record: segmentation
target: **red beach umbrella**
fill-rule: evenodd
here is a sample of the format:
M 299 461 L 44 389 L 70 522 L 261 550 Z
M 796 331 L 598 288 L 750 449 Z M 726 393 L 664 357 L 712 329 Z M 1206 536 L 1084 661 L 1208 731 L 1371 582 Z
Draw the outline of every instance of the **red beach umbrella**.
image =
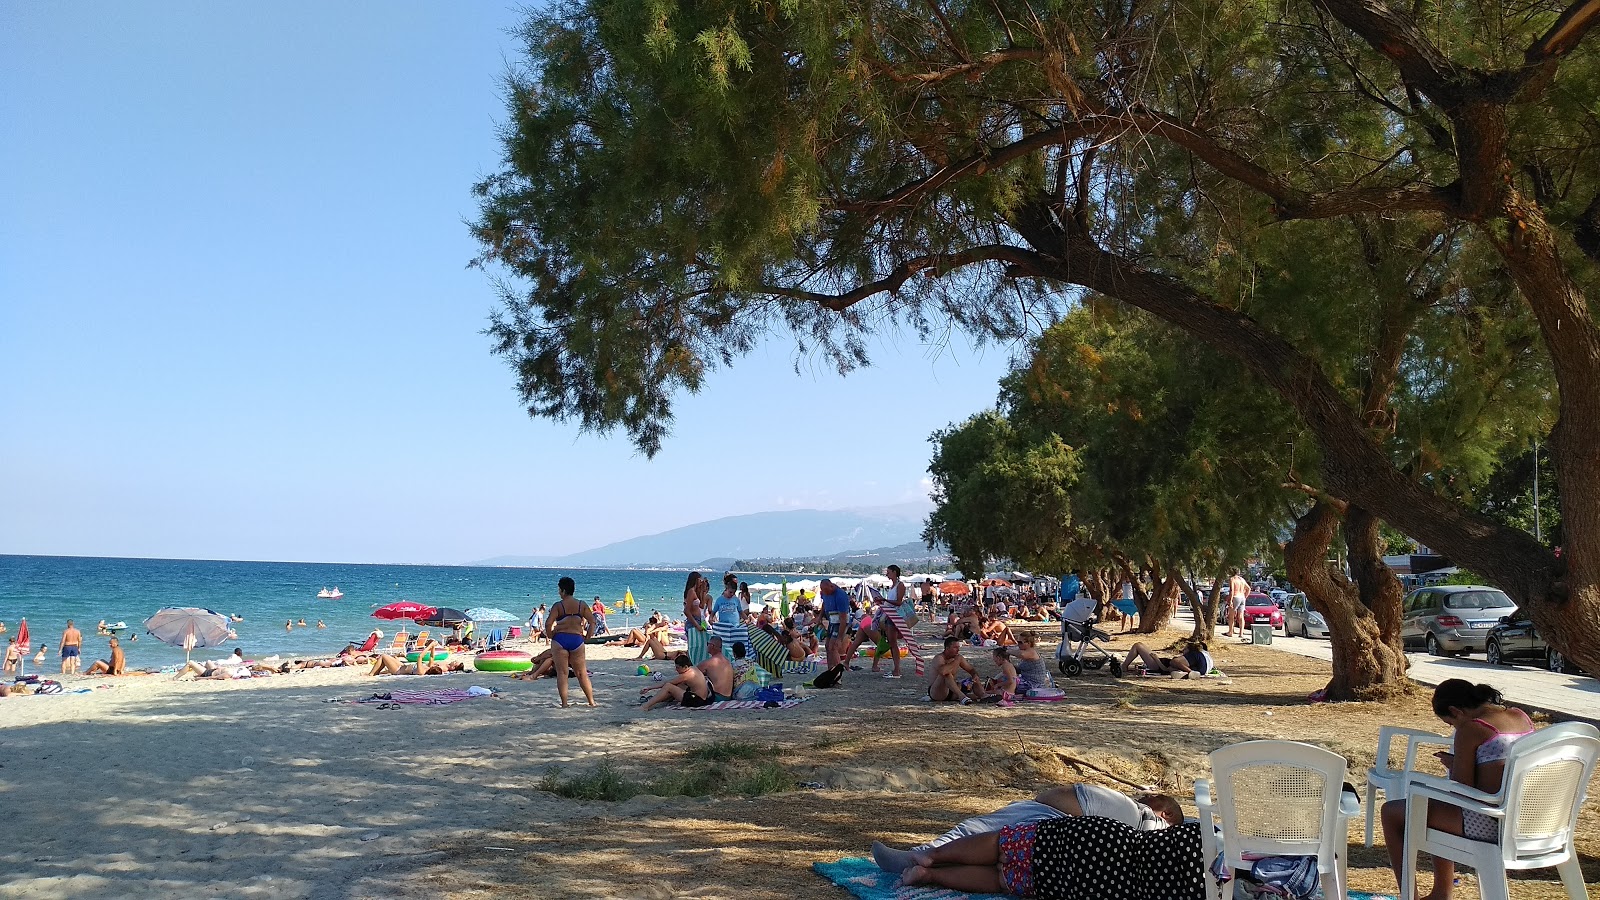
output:
M 938 586 L 940 593 L 945 595 L 964 596 L 970 593 L 970 586 L 962 581 L 951 580 L 940 583 Z
M 25 675 L 26 660 L 30 650 L 30 636 L 29 627 L 24 617 L 20 622 L 16 638 L 19 652 L 17 675 Z
M 383 620 L 408 620 L 419 621 L 429 618 L 436 612 L 435 608 L 412 601 L 400 601 L 389 604 L 374 611 L 371 615 L 375 618 Z
M 992 578 L 982 581 L 980 586 L 985 587 L 1012 587 L 1011 581 L 999 578 Z

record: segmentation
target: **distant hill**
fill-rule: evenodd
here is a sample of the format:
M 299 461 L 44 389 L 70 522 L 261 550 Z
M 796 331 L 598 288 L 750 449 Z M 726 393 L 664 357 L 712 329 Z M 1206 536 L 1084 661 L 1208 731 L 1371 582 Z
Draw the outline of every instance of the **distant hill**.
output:
M 953 560 L 942 547 L 931 551 L 920 539 L 908 543 L 866 550 L 851 550 L 823 557 L 788 556 L 738 559 L 724 567 L 739 571 L 856 574 L 877 573 L 890 563 L 900 565 L 907 574 L 915 571 L 942 571 L 952 568 Z
M 675 566 L 718 568 L 706 564 L 714 562 L 724 566 L 736 559 L 827 557 L 875 547 L 889 547 L 918 541 L 930 506 L 924 502 L 894 506 L 831 510 L 794 510 L 759 513 L 715 519 L 559 557 L 500 557 L 475 564 L 489 565 L 586 566 L 590 567 Z
M 554 556 L 516 556 L 508 555 L 473 561 L 467 564 L 472 566 L 505 567 L 547 567 L 555 564 L 560 557 Z

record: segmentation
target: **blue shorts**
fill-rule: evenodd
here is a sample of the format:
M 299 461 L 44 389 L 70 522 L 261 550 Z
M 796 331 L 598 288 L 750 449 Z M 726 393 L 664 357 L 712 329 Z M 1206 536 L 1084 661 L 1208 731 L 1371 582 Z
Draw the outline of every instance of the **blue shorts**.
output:
M 60 655 L 63 658 L 75 658 L 80 656 L 80 646 L 65 646 L 61 648 Z

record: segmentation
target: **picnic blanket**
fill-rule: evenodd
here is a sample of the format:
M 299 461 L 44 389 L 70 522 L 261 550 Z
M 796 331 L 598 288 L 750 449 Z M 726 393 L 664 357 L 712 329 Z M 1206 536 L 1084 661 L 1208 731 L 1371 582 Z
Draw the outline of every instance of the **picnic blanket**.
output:
M 494 692 L 485 688 L 475 686 L 468 688 L 459 688 L 432 690 L 398 690 L 373 694 L 371 697 L 355 701 L 361 703 L 382 703 L 428 705 L 440 705 L 474 699 L 479 697 L 492 696 Z
M 925 886 L 905 886 L 900 884 L 898 875 L 882 871 L 869 857 L 850 857 L 831 863 L 819 862 L 813 863 L 813 871 L 862 900 L 1012 900 L 1007 895 L 987 894 L 971 894 L 946 888 Z
M 813 864 L 813 870 L 826 879 L 851 893 L 860 900 L 1012 900 L 1008 895 L 974 894 L 938 887 L 900 885 L 898 875 L 881 871 L 869 857 L 850 857 L 832 863 L 818 862 Z M 1350 890 L 1347 894 L 1348 900 L 1394 900 L 1393 896 Z
M 758 700 L 730 700 L 716 701 L 697 707 L 678 707 L 685 709 L 718 711 L 727 710 L 772 709 L 784 709 L 791 708 L 809 700 L 811 697 L 796 697 L 778 701 L 770 701 L 774 705 Z

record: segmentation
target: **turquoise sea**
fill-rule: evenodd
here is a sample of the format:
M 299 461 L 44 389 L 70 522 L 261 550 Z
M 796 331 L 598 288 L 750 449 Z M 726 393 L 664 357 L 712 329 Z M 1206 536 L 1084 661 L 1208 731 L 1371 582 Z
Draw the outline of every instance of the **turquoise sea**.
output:
M 183 650 L 162 644 L 143 632 L 142 621 L 163 606 L 196 606 L 245 617 L 234 629 L 245 657 L 328 655 L 377 627 L 392 635 L 395 625 L 371 618 L 372 610 L 401 599 L 454 608 L 497 607 L 524 618 L 540 605 L 555 602 L 559 577 L 574 577 L 581 600 L 599 596 L 613 608 L 630 587 L 639 606 L 640 615 L 608 617 L 611 628 L 635 624 L 655 609 L 678 617 L 686 571 L 508 568 L 445 566 L 95 558 L 0 555 L 0 619 L 9 629 L 0 644 L 16 633 L 19 618 L 27 617 L 35 651 L 42 644 L 52 649 L 42 671 L 60 670 L 55 651 L 68 618 L 85 633 L 85 658 L 95 659 L 107 656 L 107 638 L 95 635 L 97 621 L 126 622 L 137 641 L 123 640 L 131 667 L 151 667 L 183 661 Z M 345 594 L 341 600 L 317 599 L 318 590 L 336 587 Z M 227 650 L 198 650 L 195 658 L 222 657 Z M 721 573 L 706 573 L 716 583 Z

